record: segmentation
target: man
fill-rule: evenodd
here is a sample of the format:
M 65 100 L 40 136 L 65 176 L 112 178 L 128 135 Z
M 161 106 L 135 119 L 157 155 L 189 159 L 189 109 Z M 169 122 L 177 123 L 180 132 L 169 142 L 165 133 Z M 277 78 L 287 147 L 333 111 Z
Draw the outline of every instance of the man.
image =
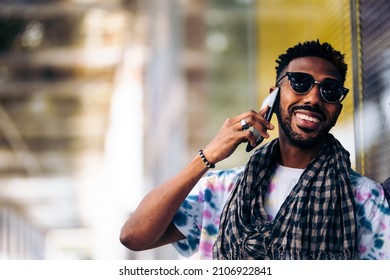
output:
M 258 112 L 250 111 L 227 120 L 212 141 L 178 174 L 149 193 L 124 225 L 121 232 L 121 243 L 133 250 L 143 250 L 172 243 L 183 256 L 190 256 L 198 250 L 201 258 L 232 259 L 390 259 L 390 211 L 381 186 L 351 170 L 348 152 L 342 146 L 329 132 L 335 124 L 342 109 L 342 102 L 348 91 L 344 86 L 347 68 L 343 55 L 327 43 L 308 41 L 290 48 L 277 59 L 276 84 L 270 89 L 281 88 L 276 112 L 279 128 L 279 137 L 258 149 L 253 155 L 246 166 L 222 171 L 206 172 L 216 164 L 231 155 L 240 144 L 246 142 L 256 146 L 256 138 L 248 126 L 257 129 L 264 138 L 269 138 L 267 131 L 275 127 L 264 118 L 267 107 Z

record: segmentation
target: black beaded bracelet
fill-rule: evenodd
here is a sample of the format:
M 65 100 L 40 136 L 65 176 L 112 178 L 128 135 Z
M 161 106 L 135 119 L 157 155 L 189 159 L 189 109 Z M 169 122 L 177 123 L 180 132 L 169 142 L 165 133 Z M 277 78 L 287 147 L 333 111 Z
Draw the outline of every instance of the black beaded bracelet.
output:
M 203 153 L 203 150 L 199 150 L 199 152 L 198 152 L 201 158 L 205 165 L 209 168 L 215 168 L 215 164 L 211 163 L 208 161 Z

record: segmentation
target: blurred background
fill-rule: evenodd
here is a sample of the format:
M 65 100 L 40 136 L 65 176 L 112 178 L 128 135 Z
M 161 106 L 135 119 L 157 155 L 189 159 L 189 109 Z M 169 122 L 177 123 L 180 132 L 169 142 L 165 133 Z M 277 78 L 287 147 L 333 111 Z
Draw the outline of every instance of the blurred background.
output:
M 171 245 L 139 253 L 126 250 L 118 241 L 121 226 L 147 192 L 177 172 L 208 143 L 226 119 L 251 109 L 257 110 L 275 80 L 275 59 L 290 46 L 304 40 L 328 41 L 345 54 L 349 66 L 346 87 L 350 88 L 341 117 L 333 132 L 350 152 L 354 169 L 382 183 L 390 174 L 390 1 L 381 0 L 157 0 L 0 0 L 0 259 L 180 259 Z M 219 164 L 217 168 L 227 168 L 245 164 L 249 156 L 244 147 L 240 147 L 234 155 Z

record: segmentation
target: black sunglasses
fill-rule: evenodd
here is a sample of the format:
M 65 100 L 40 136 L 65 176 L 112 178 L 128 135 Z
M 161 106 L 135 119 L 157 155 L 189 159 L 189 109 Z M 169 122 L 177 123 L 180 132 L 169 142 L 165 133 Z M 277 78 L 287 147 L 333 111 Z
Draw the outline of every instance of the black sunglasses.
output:
M 291 89 L 296 93 L 302 95 L 306 94 L 312 89 L 315 84 L 319 84 L 320 93 L 322 97 L 326 102 L 330 103 L 334 103 L 341 102 L 346 96 L 350 89 L 343 87 L 341 83 L 337 80 L 328 78 L 321 82 L 316 81 L 310 74 L 301 72 L 286 72 L 276 83 L 277 86 L 282 79 L 284 79 L 287 75 Z

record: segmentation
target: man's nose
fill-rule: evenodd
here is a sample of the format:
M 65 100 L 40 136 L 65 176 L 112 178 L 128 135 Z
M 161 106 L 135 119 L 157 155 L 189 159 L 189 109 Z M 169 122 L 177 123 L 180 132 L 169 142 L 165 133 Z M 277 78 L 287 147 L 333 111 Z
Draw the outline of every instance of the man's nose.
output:
M 313 87 L 307 93 L 304 97 L 304 103 L 312 104 L 316 104 L 324 102 L 323 101 L 323 99 L 321 95 L 320 88 L 320 82 L 315 81 Z

